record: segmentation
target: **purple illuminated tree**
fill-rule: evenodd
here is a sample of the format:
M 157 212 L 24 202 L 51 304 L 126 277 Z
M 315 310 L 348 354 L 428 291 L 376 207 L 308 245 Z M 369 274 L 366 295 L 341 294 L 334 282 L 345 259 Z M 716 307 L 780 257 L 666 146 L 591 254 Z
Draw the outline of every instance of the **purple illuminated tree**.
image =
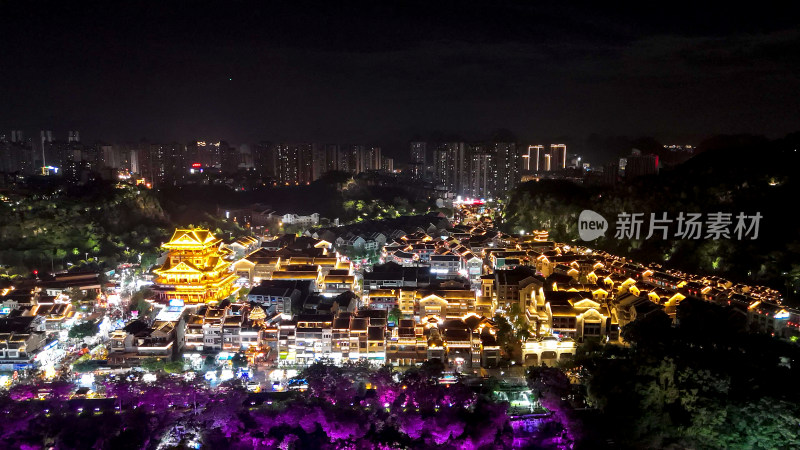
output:
M 223 394 L 219 394 L 211 397 L 205 407 L 202 411 L 199 420 L 204 424 L 206 429 L 219 429 L 224 436 L 228 438 L 243 431 L 244 425 L 240 417 L 243 410 L 243 403 L 247 393 L 240 390 L 232 390 Z
M 571 386 L 568 378 L 563 371 L 557 368 L 549 367 L 542 367 L 534 366 L 529 369 L 527 376 L 528 385 L 544 407 L 553 413 L 554 417 L 566 431 L 570 439 L 574 442 L 577 427 L 573 425 L 573 421 L 570 416 L 572 409 L 567 399 L 571 393 Z

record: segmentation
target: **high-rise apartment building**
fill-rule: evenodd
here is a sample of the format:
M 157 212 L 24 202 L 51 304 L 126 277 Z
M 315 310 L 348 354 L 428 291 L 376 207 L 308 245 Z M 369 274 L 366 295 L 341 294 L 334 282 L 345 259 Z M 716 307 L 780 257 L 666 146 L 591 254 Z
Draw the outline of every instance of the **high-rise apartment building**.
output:
M 120 147 L 120 154 L 127 157 L 131 173 L 135 174 L 155 186 L 167 183 L 178 183 L 186 174 L 192 162 L 188 159 L 187 146 L 179 143 L 151 144 L 141 142 L 139 143 Z
M 412 177 L 415 179 L 420 180 L 425 178 L 427 167 L 427 142 L 410 142 L 410 161 L 409 165 Z
M 60 170 L 57 172 L 67 177 L 74 178 L 77 174 L 82 157 L 83 149 L 79 142 L 73 142 L 54 140 L 48 140 L 52 137 L 47 133 L 43 135 L 42 145 L 43 145 L 42 151 L 44 161 L 43 165 L 56 167 Z
M 336 171 L 343 171 L 354 175 L 369 170 L 381 170 L 386 168 L 386 163 L 381 148 L 376 146 L 327 144 L 311 144 L 307 143 L 295 144 L 271 144 L 266 141 L 254 146 L 253 163 L 256 170 L 263 175 L 273 177 L 279 185 L 307 184 L 318 179 L 327 172 Z M 393 171 L 393 160 L 389 165 Z
M 433 152 L 433 178 L 435 183 L 443 185 L 445 189 L 451 192 L 455 192 L 456 183 L 455 162 L 454 152 L 452 148 L 452 144 L 446 144 L 442 143 L 437 145 Z
M 106 144 L 100 144 L 97 148 L 98 153 L 97 158 L 97 168 L 127 169 L 130 168 L 128 161 L 128 153 L 123 146 Z
M 270 177 L 276 180 L 276 172 L 277 162 L 272 142 L 260 141 L 254 148 L 252 157 L 255 170 L 263 177 Z
M 309 184 L 313 179 L 313 156 L 312 145 L 307 143 L 291 144 L 282 143 L 275 146 L 276 166 L 276 179 L 279 185 L 289 186 L 294 185 Z
M 363 145 L 355 145 L 349 144 L 340 146 L 339 163 L 339 170 L 345 171 L 355 175 L 356 174 L 369 170 L 367 160 L 367 148 Z
M 376 171 L 382 169 L 382 152 L 381 147 L 371 146 L 365 150 L 365 155 L 364 170 L 367 171 L 371 170 Z
M 324 144 L 324 172 L 335 171 L 341 170 L 339 166 L 340 156 L 340 146 L 337 144 Z
M 55 156 L 53 148 L 49 144 L 53 142 L 52 133 L 50 130 L 40 130 L 40 145 L 39 149 L 41 152 L 42 166 L 53 165 L 55 161 Z
M 323 175 L 328 172 L 339 170 L 339 145 L 335 144 L 313 144 L 313 179 L 317 180 Z
M 149 149 L 142 162 L 147 162 L 141 166 L 148 171 L 143 174 L 146 179 L 156 185 L 168 182 L 176 183 L 185 177 L 192 162 L 186 161 L 186 145 L 175 142 L 162 144 L 150 144 Z
M 513 142 L 506 142 L 478 143 L 466 144 L 462 142 L 449 142 L 447 143 L 438 143 L 433 150 L 432 167 L 433 181 L 454 194 L 468 197 L 489 198 L 516 187 L 520 179 L 520 171 L 529 166 L 525 160 L 529 158 L 522 158 L 517 144 Z
M 520 159 L 516 143 L 502 142 L 496 142 L 492 144 L 493 164 L 492 170 L 494 178 L 494 184 L 491 194 L 498 195 L 514 188 L 517 184 L 519 179 Z
M 82 144 L 80 157 L 81 167 L 84 169 L 95 171 L 99 170 L 102 166 L 103 162 L 103 155 L 99 144 Z
M 130 170 L 131 174 L 141 174 L 140 163 L 139 161 L 140 157 L 140 153 L 138 148 L 133 148 L 129 150 Z
M 237 171 L 242 160 L 241 155 L 238 148 L 228 145 L 226 141 L 221 141 L 219 149 L 220 153 L 220 166 L 222 173 L 228 175 L 233 174 Z
M 36 173 L 34 151 L 30 139 L 25 139 L 21 131 L 12 129 L 10 142 L 5 136 L 0 136 L 0 172 L 9 173 L 18 173 L 26 175 Z
M 215 142 L 202 140 L 197 140 L 189 143 L 186 147 L 186 153 L 184 157 L 185 161 L 190 165 L 194 164 L 198 164 L 202 167 L 212 167 L 221 168 L 222 164 L 223 143 L 227 148 L 227 144 L 219 141 Z
M 462 194 L 475 198 L 488 198 L 493 194 L 496 175 L 494 154 L 490 151 L 482 144 L 468 144 L 469 165 L 468 174 L 461 179 L 466 179 L 466 188 Z
M 289 144 L 280 143 L 275 145 L 276 169 L 276 179 L 279 185 L 295 185 L 299 184 L 299 156 L 296 148 Z
M 528 147 L 527 154 L 523 155 L 523 170 L 537 172 L 542 170 L 543 159 L 545 152 L 543 145 L 529 145 Z
M 449 192 L 458 193 L 460 194 L 462 189 L 466 189 L 468 174 L 466 171 L 466 150 L 464 142 L 452 142 L 448 143 L 439 143 L 436 147 L 433 153 L 433 173 L 434 181 L 444 186 Z
M 394 162 L 393 158 L 387 157 L 383 156 L 385 157 L 382 157 L 382 170 L 386 171 L 387 172 L 393 172 L 394 170 Z
M 643 156 L 640 152 L 637 154 L 633 154 L 627 158 L 627 162 L 624 169 L 626 178 L 632 178 L 641 176 L 658 174 L 659 159 L 657 155 L 647 154 Z
M 550 168 L 546 170 L 562 170 L 566 169 L 567 157 L 566 148 L 566 144 L 550 144 Z
M 313 160 L 312 145 L 308 143 L 304 143 L 296 145 L 299 158 L 299 169 L 298 171 L 299 175 L 298 184 L 308 184 L 313 181 Z

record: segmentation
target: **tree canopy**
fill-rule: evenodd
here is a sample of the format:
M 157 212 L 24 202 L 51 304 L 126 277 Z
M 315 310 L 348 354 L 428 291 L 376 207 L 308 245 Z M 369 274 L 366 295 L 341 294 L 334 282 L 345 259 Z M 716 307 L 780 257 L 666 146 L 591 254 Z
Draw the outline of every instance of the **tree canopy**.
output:
M 796 361 L 800 354 L 800 348 L 768 336 L 748 333 L 743 323 L 731 318 L 736 316 L 731 308 L 713 305 L 698 300 L 686 299 L 678 308 L 679 326 L 673 328 L 663 316 L 653 314 L 627 325 L 622 332 L 630 347 L 594 343 L 565 365 L 565 369 L 580 378 L 585 385 L 587 400 L 602 413 L 583 422 L 587 435 L 612 439 L 620 445 L 638 448 L 792 448 L 800 445 L 800 398 L 795 390 L 785 388 L 794 382 L 798 369 L 781 364 L 781 357 Z M 547 372 L 558 369 L 538 369 L 531 372 L 533 385 L 542 391 L 542 398 L 547 402 L 549 390 L 558 376 Z
M 89 320 L 72 326 L 68 333 L 68 337 L 76 339 L 82 339 L 86 337 L 90 337 L 96 335 L 99 331 L 99 325 L 98 321 L 94 320 Z

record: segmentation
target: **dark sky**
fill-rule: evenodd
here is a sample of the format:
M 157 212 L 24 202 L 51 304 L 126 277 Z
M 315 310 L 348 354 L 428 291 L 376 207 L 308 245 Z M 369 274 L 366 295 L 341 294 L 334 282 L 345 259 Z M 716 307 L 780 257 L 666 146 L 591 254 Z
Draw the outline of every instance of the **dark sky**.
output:
M 366 2 L 223 2 L 214 5 L 197 1 L 91 2 L 0 1 L 0 129 L 53 130 L 61 137 L 69 129 L 80 129 L 83 139 L 103 139 L 107 141 L 225 139 L 232 143 L 248 143 L 263 139 L 296 141 L 377 142 L 405 159 L 404 141 L 436 132 L 458 134 L 468 139 L 483 138 L 499 127 L 510 129 L 525 143 L 565 136 L 584 139 L 592 132 L 607 135 L 652 135 L 662 139 L 692 139 L 719 133 L 757 133 L 775 137 L 798 130 L 800 111 L 800 29 L 794 12 L 758 2 L 739 9 L 731 1 L 718 8 L 669 2 L 638 2 L 634 7 L 599 2 L 594 6 L 564 6 L 564 2 L 374 1 Z

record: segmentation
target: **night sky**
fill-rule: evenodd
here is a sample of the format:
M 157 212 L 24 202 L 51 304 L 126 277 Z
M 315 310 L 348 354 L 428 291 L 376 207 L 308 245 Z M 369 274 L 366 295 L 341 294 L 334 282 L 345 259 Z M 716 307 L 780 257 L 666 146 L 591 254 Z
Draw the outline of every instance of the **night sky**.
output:
M 405 159 L 405 142 L 415 137 L 459 135 L 465 139 L 485 138 L 497 128 L 508 128 L 523 142 L 565 137 L 585 139 L 588 134 L 650 136 L 683 142 L 719 133 L 753 133 L 776 137 L 798 130 L 800 79 L 800 29 L 791 11 L 752 2 L 738 11 L 732 1 L 719 8 L 683 6 L 672 2 L 640 2 L 635 6 L 566 6 L 560 2 L 412 2 L 272 2 L 252 3 L 139 2 L 66 2 L 2 1 L 0 8 L 0 129 L 53 130 L 61 139 L 68 129 L 80 129 L 83 140 L 103 139 L 107 141 L 225 139 L 234 144 L 271 140 L 381 143 L 390 153 Z

